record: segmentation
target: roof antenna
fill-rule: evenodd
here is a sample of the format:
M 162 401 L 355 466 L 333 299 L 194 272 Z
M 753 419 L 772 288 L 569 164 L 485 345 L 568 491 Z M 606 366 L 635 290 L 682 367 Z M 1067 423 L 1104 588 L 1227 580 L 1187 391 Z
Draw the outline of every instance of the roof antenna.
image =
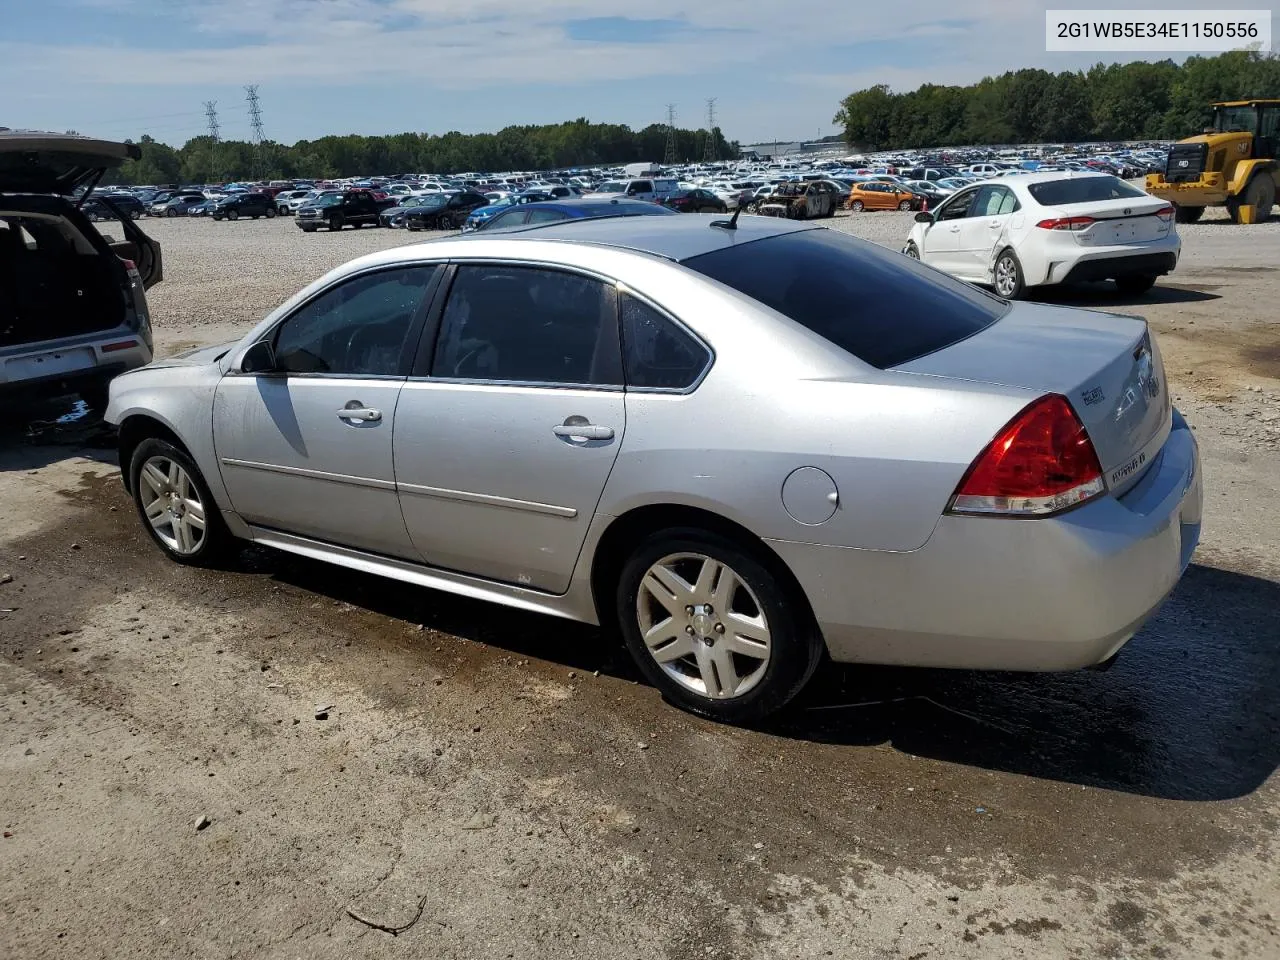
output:
M 729 220 L 716 220 L 711 222 L 710 226 L 730 230 L 736 230 L 737 220 L 743 209 L 744 204 L 740 201 L 733 214 Z

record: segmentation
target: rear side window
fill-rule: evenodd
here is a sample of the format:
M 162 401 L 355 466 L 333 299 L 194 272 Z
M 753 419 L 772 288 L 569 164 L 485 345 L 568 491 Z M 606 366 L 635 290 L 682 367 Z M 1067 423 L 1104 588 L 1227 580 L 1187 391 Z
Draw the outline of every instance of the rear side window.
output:
M 431 371 L 431 377 L 553 385 L 621 386 L 623 382 L 618 335 L 616 289 L 598 280 L 571 273 L 537 268 L 490 265 L 461 265 L 458 269 L 445 307 Z
M 642 301 L 624 292 L 619 299 L 626 380 L 628 388 L 655 389 L 685 389 L 696 382 L 710 359 L 708 350 L 666 317 Z
M 1009 309 L 1006 302 L 903 255 L 833 230 L 821 228 L 788 233 L 731 247 L 685 260 L 683 265 L 735 289 L 795 321 L 868 364 L 882 369 L 902 364 L 965 339 L 999 319 Z
M 1058 206 L 1118 199 L 1147 197 L 1146 193 L 1116 177 L 1107 175 L 1047 181 L 1028 185 L 1027 189 L 1040 204 L 1047 206 Z

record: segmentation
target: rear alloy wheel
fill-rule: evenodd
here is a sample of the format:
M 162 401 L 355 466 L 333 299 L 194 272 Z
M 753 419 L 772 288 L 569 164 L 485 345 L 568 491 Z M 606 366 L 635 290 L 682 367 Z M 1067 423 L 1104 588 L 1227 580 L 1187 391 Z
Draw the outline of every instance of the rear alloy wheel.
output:
M 179 214 L 176 208 L 171 207 L 166 209 L 165 216 L 168 217 L 177 217 Z
M 1175 219 L 1177 223 L 1190 224 L 1199 221 L 1204 212 L 1205 207 L 1201 206 L 1193 206 L 1175 205 Z
M 1255 214 L 1254 223 L 1264 223 L 1269 219 L 1275 200 L 1275 184 L 1270 173 L 1265 171 L 1254 176 L 1246 189 L 1244 196 L 1244 203 L 1255 207 Z
M 690 711 L 729 723 L 755 722 L 784 706 L 803 688 L 819 662 L 823 646 L 803 604 L 762 562 L 732 541 L 698 529 L 675 529 L 657 532 L 640 545 L 623 567 L 616 600 L 622 632 L 638 666 L 667 699 Z
M 920 260 L 921 258 L 919 249 L 913 241 L 908 241 L 903 251 L 906 256 L 913 259 Z
M 222 558 L 232 540 L 200 472 L 186 452 L 159 438 L 148 438 L 135 449 L 130 465 L 131 489 L 139 516 L 151 537 L 172 560 L 187 565 L 210 565 Z
M 1137 275 L 1129 275 L 1115 278 L 1115 283 L 1119 292 L 1126 295 L 1139 295 L 1145 293 L 1153 287 L 1157 279 L 1155 275 L 1139 274 Z
M 277 215 L 277 211 L 273 208 L 269 207 L 266 211 L 266 217 L 270 219 L 273 218 Z
M 853 212 L 859 213 L 863 211 L 865 206 L 862 200 L 853 200 L 850 205 L 850 210 Z
M 911 202 L 908 200 L 902 200 L 898 205 L 898 211 L 909 211 L 911 208 Z
M 993 286 L 997 294 L 1004 299 L 1017 299 L 1022 296 L 1025 288 L 1021 267 L 1013 251 L 1005 249 L 998 257 L 994 266 L 993 275 Z

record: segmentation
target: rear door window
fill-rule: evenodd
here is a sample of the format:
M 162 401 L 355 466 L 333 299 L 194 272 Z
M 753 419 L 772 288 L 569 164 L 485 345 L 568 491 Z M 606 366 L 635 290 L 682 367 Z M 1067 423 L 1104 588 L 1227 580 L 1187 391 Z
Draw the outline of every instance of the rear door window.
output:
M 696 382 L 710 361 L 710 354 L 706 348 L 671 320 L 642 300 L 623 292 L 619 304 L 622 327 L 625 372 L 628 389 L 684 390 Z
M 880 368 L 896 366 L 963 340 L 997 321 L 1008 309 L 1007 302 L 886 248 L 834 231 L 822 228 L 787 233 L 730 247 L 683 261 L 683 265 L 739 291 L 805 327 L 868 364 Z

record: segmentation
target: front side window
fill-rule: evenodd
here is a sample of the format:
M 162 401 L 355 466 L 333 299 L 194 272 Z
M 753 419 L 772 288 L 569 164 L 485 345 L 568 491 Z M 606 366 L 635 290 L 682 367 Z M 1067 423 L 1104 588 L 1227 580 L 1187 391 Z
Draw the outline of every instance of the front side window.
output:
M 957 194 L 943 205 L 939 210 L 937 219 L 941 221 L 964 218 L 968 215 L 978 191 L 972 190 Z
M 431 377 L 525 383 L 618 387 L 623 384 L 614 286 L 574 273 L 537 268 L 496 265 L 463 265 L 458 268 L 444 311 L 431 369 Z
M 274 343 L 277 370 L 297 374 L 332 374 L 352 376 L 396 376 L 402 373 L 401 360 L 416 312 L 438 267 L 430 264 L 387 270 L 355 277 L 325 292 L 296 311 L 277 328 Z
M 695 383 L 710 359 L 706 349 L 673 322 L 643 301 L 623 292 L 619 301 L 627 388 L 656 389 L 684 389 Z

